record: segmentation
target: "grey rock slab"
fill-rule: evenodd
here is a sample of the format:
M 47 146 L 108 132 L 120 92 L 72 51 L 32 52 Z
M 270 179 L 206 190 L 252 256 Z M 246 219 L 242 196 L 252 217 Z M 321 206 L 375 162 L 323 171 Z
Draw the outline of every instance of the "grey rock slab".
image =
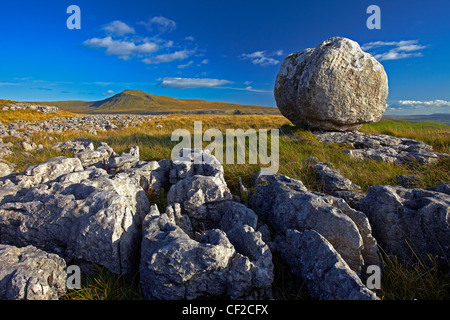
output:
M 345 191 L 358 190 L 362 188 L 355 184 L 347 178 L 343 177 L 339 170 L 332 168 L 331 164 L 327 163 L 322 163 L 320 162 L 313 165 L 316 171 L 316 181 L 322 185 L 325 192 L 326 193 L 330 194 L 336 191 Z
M 222 164 L 210 153 L 210 150 L 184 148 L 179 151 L 179 156 L 172 161 L 172 167 L 170 171 L 170 183 L 175 184 L 177 181 L 197 175 L 210 176 L 215 176 L 220 177 L 224 182 L 224 172 Z
M 314 298 L 324 300 L 378 300 L 377 296 L 363 284 L 357 274 L 351 270 L 345 261 L 334 248 L 327 239 L 314 230 L 306 230 L 302 233 L 297 230 L 288 229 L 285 236 L 280 236 L 277 238 L 278 244 L 277 246 L 283 258 L 296 276 L 304 280 L 308 288 L 310 295 Z
M 359 274 L 366 263 L 365 259 L 372 262 L 377 255 L 376 245 L 368 248 L 370 255 L 366 256 L 364 242 L 371 243 L 375 239 L 369 238 L 370 228 L 363 214 L 349 207 L 344 200 L 318 193 L 309 192 L 301 182 L 281 175 L 275 175 L 264 178 L 256 188 L 250 200 L 250 207 L 264 218 L 277 234 L 284 235 L 288 229 L 295 229 L 302 232 L 308 229 L 314 229 L 327 239 L 352 269 Z
M 2 203 L 0 207 L 0 239 L 2 243 L 20 246 L 33 245 L 44 250 L 60 254 L 67 260 L 78 259 L 89 261 L 104 266 L 114 273 L 121 274 L 129 274 L 137 268 L 137 257 L 141 234 L 140 228 L 143 218 L 149 209 L 148 199 L 140 186 L 135 185 L 126 174 L 119 174 L 110 179 L 100 168 L 82 173 L 71 173 L 65 177 L 60 177 L 59 181 L 40 185 L 23 190 L 18 194 Z
M 237 228 L 230 233 L 230 237 L 237 237 L 242 238 L 241 249 L 244 254 L 240 253 L 228 238 L 228 233 L 218 229 L 210 229 L 204 232 L 198 240 L 194 240 L 177 225 L 174 219 L 165 213 L 159 214 L 156 206 L 152 206 L 151 211 L 145 218 L 143 226 L 143 237 L 141 249 L 140 279 L 145 297 L 149 299 L 193 299 L 205 296 L 227 296 L 233 299 L 253 299 L 270 297 L 273 274 L 273 265 L 266 265 L 262 262 L 272 261 L 270 251 L 260 238 L 260 234 L 255 232 L 251 227 Z
M 167 199 L 168 203 L 180 203 L 183 214 L 187 214 L 191 220 L 194 228 L 210 228 L 218 225 L 222 217 L 223 212 L 216 207 L 222 202 L 232 200 L 232 196 L 227 186 L 221 178 L 217 176 L 206 176 L 196 175 L 191 177 L 181 180 L 171 187 L 167 195 Z
M 22 187 L 27 188 L 50 181 L 54 180 L 64 174 L 84 170 L 81 161 L 77 158 L 69 158 L 60 156 L 62 157 L 52 158 L 39 164 L 30 167 L 25 170 L 22 174 L 17 176 L 18 184 Z
M 363 160 L 368 159 L 380 160 L 385 162 L 399 164 L 399 165 L 412 162 L 418 162 L 422 164 L 431 164 L 436 162 L 443 157 L 449 157 L 449 155 L 442 153 L 432 152 L 432 147 L 420 141 L 404 138 L 399 138 L 382 134 L 370 134 L 358 132 L 320 132 L 316 131 L 314 133 L 319 141 L 343 144 L 355 149 L 350 149 L 343 151 L 352 157 Z
M 373 230 L 373 235 L 386 253 L 395 255 L 403 260 L 410 261 L 416 256 L 426 259 L 427 255 L 438 256 L 448 260 L 450 256 L 450 198 L 448 194 L 422 189 L 408 189 L 397 186 L 375 186 L 368 189 L 365 198 L 361 200 L 359 204 L 362 210 L 368 217 Z
M 0 298 L 10 300 L 56 300 L 65 293 L 66 279 L 66 264 L 64 260 L 55 254 L 50 254 L 31 246 L 19 248 L 12 246 L 0 244 Z

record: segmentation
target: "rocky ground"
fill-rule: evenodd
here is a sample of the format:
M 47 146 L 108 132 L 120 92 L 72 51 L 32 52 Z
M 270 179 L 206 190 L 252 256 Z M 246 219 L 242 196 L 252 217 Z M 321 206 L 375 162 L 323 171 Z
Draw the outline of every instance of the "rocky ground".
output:
M 110 115 L 102 114 L 100 115 L 96 115 L 69 117 L 54 118 L 44 121 L 35 121 L 19 120 L 4 124 L 0 123 L 0 137 L 5 136 L 10 136 L 20 138 L 24 138 L 28 137 L 34 133 L 40 132 L 49 133 L 59 133 L 72 130 L 77 131 L 81 130 L 96 135 L 98 130 L 112 130 L 120 128 L 125 128 L 135 126 L 139 126 L 141 122 L 149 121 L 153 121 L 162 117 L 159 115 L 120 115 L 114 114 Z
M 232 195 L 225 181 L 223 167 L 212 155 L 203 150 L 189 149 L 176 160 L 141 161 L 138 145 L 119 155 L 107 143 L 102 143 L 95 149 L 91 140 L 78 139 L 54 144 L 54 149 L 71 151 L 74 157 L 57 157 L 30 167 L 20 174 L 12 173 L 9 166 L 0 179 L 0 297 L 6 299 L 55 299 L 65 293 L 66 267 L 73 264 L 96 263 L 117 274 L 130 275 L 139 273 L 144 297 L 148 299 L 192 299 L 207 296 L 228 297 L 232 299 L 271 299 L 274 276 L 273 255 L 277 254 L 296 277 L 304 280 L 312 299 L 378 299 L 377 295 L 366 286 L 367 268 L 371 266 L 383 267 L 378 244 L 388 253 L 409 261 L 413 253 L 418 256 L 437 255 L 444 261 L 450 254 L 450 237 L 448 211 L 450 204 L 450 183 L 426 189 L 410 189 L 399 186 L 375 186 L 362 193 L 359 186 L 344 177 L 329 163 L 323 163 L 311 158 L 305 160 L 316 173 L 317 180 L 324 184 L 326 194 L 309 191 L 301 181 L 281 175 L 256 175 L 254 189 L 247 204 L 242 203 L 239 197 Z M 317 133 L 318 140 L 348 144 L 350 151 L 391 148 L 396 151 L 379 160 L 396 162 L 411 159 L 433 159 L 447 155 L 433 153 L 428 146 L 420 142 L 379 135 L 368 135 L 356 133 Z M 94 116 L 61 121 L 61 126 L 93 120 L 98 125 L 116 120 L 133 123 L 134 116 Z M 149 201 L 148 193 L 159 195 L 162 189 L 167 190 L 167 208 L 159 208 Z M 19 132 L 23 139 L 36 130 L 54 130 L 61 127 L 51 121 Z M 0 150 L 4 156 L 11 152 L 9 144 L 1 143 Z M 13 122 L 3 134 L 15 135 L 14 127 L 21 125 Z

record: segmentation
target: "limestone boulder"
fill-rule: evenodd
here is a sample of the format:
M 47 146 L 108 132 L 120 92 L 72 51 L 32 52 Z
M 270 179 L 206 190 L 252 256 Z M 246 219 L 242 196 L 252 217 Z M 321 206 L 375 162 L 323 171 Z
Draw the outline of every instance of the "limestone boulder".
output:
M 382 65 L 371 55 L 363 51 L 357 42 L 341 37 L 334 37 L 323 42 L 313 49 L 310 48 L 287 56 L 282 64 L 276 80 L 274 92 L 277 105 L 281 113 L 296 125 L 304 125 L 311 128 L 333 131 L 349 131 L 358 130 L 363 124 L 375 122 L 380 120 L 386 108 L 386 101 L 388 94 L 388 78 Z

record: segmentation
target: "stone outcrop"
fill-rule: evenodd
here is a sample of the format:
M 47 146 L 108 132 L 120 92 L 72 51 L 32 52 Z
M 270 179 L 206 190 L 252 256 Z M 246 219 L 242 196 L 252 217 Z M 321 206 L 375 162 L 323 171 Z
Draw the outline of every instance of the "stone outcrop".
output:
M 30 110 L 45 113 L 43 114 L 50 113 L 59 113 L 60 111 L 58 107 L 54 106 L 37 105 L 33 104 L 21 103 L 11 103 L 6 106 L 2 106 L 2 111 L 9 111 L 26 110 Z
M 368 189 L 365 198 L 359 202 L 359 207 L 368 216 L 374 235 L 386 253 L 394 255 L 406 261 L 410 261 L 416 257 L 422 258 L 427 262 L 427 256 L 438 256 L 448 261 L 450 254 L 450 197 L 444 193 L 420 189 L 408 189 L 397 186 L 375 186 Z
M 126 174 L 118 174 L 111 179 L 105 170 L 95 168 L 86 170 L 82 168 L 78 171 L 63 174 L 58 177 L 42 178 L 37 185 L 33 185 L 14 194 L 17 189 L 12 187 L 12 192 L 4 198 L 0 208 L 0 241 L 4 243 L 18 246 L 33 245 L 41 249 L 59 254 L 67 260 L 81 259 L 104 266 L 114 273 L 128 274 L 137 268 L 137 259 L 142 220 L 149 209 L 148 199 L 140 186 L 135 184 Z M 55 173 L 47 172 L 48 176 Z
M 326 163 L 318 162 L 310 166 L 315 169 L 316 175 L 316 182 L 321 185 L 325 193 L 330 194 L 339 191 L 346 191 L 359 190 L 362 188 L 355 184 L 350 180 L 342 176 L 339 170 L 333 168 L 333 165 L 330 163 Z
M 30 137 L 32 134 L 41 132 L 48 133 L 60 133 L 71 130 L 78 131 L 83 131 L 97 136 L 97 131 L 105 131 L 138 126 L 146 122 L 151 122 L 164 116 L 161 115 L 129 115 L 107 114 L 100 114 L 98 115 L 79 116 L 69 117 L 55 117 L 48 120 L 39 121 L 27 120 L 18 120 L 5 124 L 0 123 L 0 137 L 10 136 L 18 138 L 23 138 Z
M 179 226 L 174 219 L 165 213 L 160 214 L 154 205 L 150 214 L 146 216 L 143 227 L 143 236 L 140 267 L 141 283 L 145 297 L 149 299 L 191 299 L 212 296 L 226 296 L 232 299 L 258 299 L 270 297 L 273 277 L 273 268 L 271 252 L 268 247 L 261 239 L 260 234 L 255 232 L 251 226 L 238 224 L 226 232 L 219 229 L 212 229 L 206 230 L 194 239 Z
M 115 173 L 133 167 L 139 160 L 139 148 L 138 146 L 134 146 L 132 147 L 131 147 L 128 153 L 124 153 L 120 155 L 113 156 L 109 158 L 109 162 L 108 166 L 109 170 Z
M 259 299 L 271 297 L 271 286 L 273 279 L 273 268 L 272 255 L 268 246 L 262 239 L 262 234 L 256 230 L 258 226 L 258 218 L 254 211 L 242 204 L 235 202 L 223 178 L 223 169 L 216 159 L 207 152 L 195 150 L 187 150 L 184 159 L 173 161 L 169 176 L 174 183 L 167 195 L 168 206 L 165 213 L 160 214 L 155 205 L 144 221 L 140 268 L 141 282 L 145 297 L 153 299 L 191 299 L 206 296 L 226 296 L 232 299 Z
M 19 185 L 24 188 L 28 188 L 34 186 L 50 181 L 54 180 L 60 176 L 64 174 L 83 170 L 83 166 L 78 158 L 56 157 L 43 162 L 34 166 L 29 167 L 21 174 L 16 177 Z
M 399 138 L 382 134 L 370 134 L 358 132 L 314 132 L 318 140 L 322 142 L 328 142 L 348 145 L 352 149 L 344 150 L 347 154 L 358 159 L 372 159 L 392 163 L 399 164 L 399 165 L 416 161 L 422 164 L 431 164 L 437 162 L 440 157 L 448 157 L 448 154 L 432 152 L 432 147 L 420 141 L 404 138 Z
M 0 244 L 0 299 L 15 300 L 57 300 L 61 295 L 65 293 L 66 279 L 66 264 L 64 260 L 55 254 L 50 254 L 31 246 L 19 248 L 12 246 Z
M 334 131 L 350 131 L 357 130 L 365 123 L 376 122 L 380 120 L 386 108 L 386 101 L 388 94 L 388 79 L 383 67 L 373 56 L 361 50 L 360 46 L 354 41 L 339 37 L 334 37 L 325 41 L 313 49 L 307 49 L 287 56 L 282 64 L 276 80 L 274 92 L 277 105 L 281 113 L 296 125 L 302 124 L 310 128 Z
M 308 191 L 300 181 L 279 175 L 265 177 L 260 183 L 251 198 L 250 203 L 252 209 L 259 213 L 278 234 L 285 234 L 288 229 L 295 229 L 302 232 L 308 229 L 314 229 L 329 241 L 353 270 L 359 274 L 365 263 L 362 249 L 370 247 L 373 251 L 369 256 L 374 257 L 378 256 L 376 245 L 372 245 L 375 241 L 371 235 L 370 225 L 363 214 L 349 207 L 347 203 L 341 199 L 318 193 Z M 352 219 L 358 217 L 357 222 Z M 375 261 L 371 257 L 371 263 Z M 365 239 L 367 244 L 363 245 Z
M 345 267 L 350 269 L 343 273 L 349 275 L 360 275 L 367 265 L 381 265 L 381 260 L 378 252 L 377 243 L 371 232 L 371 227 L 366 216 L 361 212 L 354 210 L 342 199 L 318 193 L 307 191 L 302 182 L 282 175 L 264 176 L 260 175 L 256 180 L 257 187 L 250 200 L 251 208 L 260 214 L 274 231 L 278 237 L 276 249 L 280 251 L 282 258 L 290 266 L 302 266 L 296 262 L 292 262 L 291 259 L 302 259 L 293 257 L 294 251 L 299 255 L 301 251 L 293 250 L 287 236 L 294 230 L 302 234 L 308 230 L 313 230 L 326 240 L 336 253 L 341 260 L 345 261 Z M 328 292 L 317 293 L 317 297 L 325 297 L 334 293 Z M 312 286 L 316 286 L 315 282 L 308 278 L 302 278 Z M 292 270 L 298 274 L 306 274 L 311 271 L 299 270 Z M 346 293 L 352 296 L 359 297 L 358 293 Z M 345 280 L 329 279 L 327 281 L 343 281 Z M 318 237 L 314 237 L 318 242 L 323 243 Z M 331 288 L 332 286 L 325 285 L 321 288 Z M 322 262 L 311 262 L 318 265 Z M 316 244 L 319 248 L 323 244 Z M 356 285 L 357 291 L 361 289 Z
M 196 175 L 210 176 L 214 177 L 215 176 L 224 181 L 224 172 L 223 167 L 220 163 L 210 152 L 210 150 L 190 149 L 183 148 L 181 149 L 177 158 L 173 160 L 172 167 L 170 174 L 170 183 L 174 184 L 178 181 Z
M 350 269 L 346 262 L 341 257 L 330 243 L 322 236 L 314 230 L 307 230 L 300 232 L 296 230 L 288 229 L 286 233 L 286 237 L 279 237 L 278 249 L 295 275 L 305 280 L 310 294 L 314 298 L 324 300 L 374 300 L 378 299 L 375 294 L 364 285 L 356 273 Z

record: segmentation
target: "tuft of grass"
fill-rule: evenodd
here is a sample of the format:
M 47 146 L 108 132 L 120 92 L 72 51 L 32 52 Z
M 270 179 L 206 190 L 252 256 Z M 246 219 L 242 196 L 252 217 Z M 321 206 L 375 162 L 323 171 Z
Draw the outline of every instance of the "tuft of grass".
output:
M 98 265 L 94 265 L 94 272 L 90 275 L 82 277 L 81 282 L 81 289 L 70 289 L 59 299 L 64 300 L 142 300 L 143 296 L 141 288 L 140 288 L 138 275 L 130 278 L 120 275 L 113 274 L 105 268 Z
M 450 275 L 447 270 L 443 270 L 437 258 L 429 256 L 427 261 L 420 259 L 414 262 L 407 263 L 400 261 L 396 256 L 389 256 L 384 253 L 382 254 L 385 265 L 385 268 L 381 284 L 381 289 L 376 291 L 377 295 L 382 299 L 387 300 L 450 300 Z

